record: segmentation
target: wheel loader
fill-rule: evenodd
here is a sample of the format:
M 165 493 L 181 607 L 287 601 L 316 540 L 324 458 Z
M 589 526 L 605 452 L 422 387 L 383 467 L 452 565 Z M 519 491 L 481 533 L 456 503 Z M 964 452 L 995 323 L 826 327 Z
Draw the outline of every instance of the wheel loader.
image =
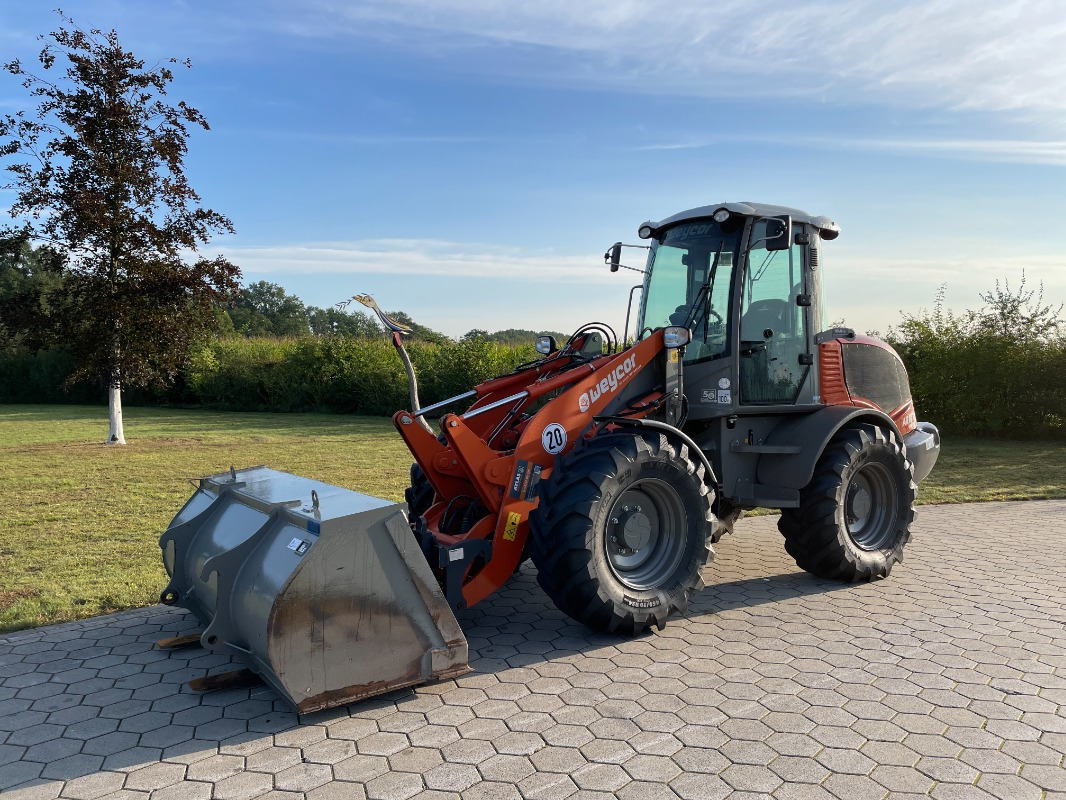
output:
M 415 459 L 404 506 L 260 466 L 205 477 L 159 541 L 170 580 L 161 601 L 186 607 L 206 626 L 187 640 L 235 657 L 304 712 L 339 705 L 400 687 L 459 675 L 468 669 L 467 644 L 454 613 L 487 600 L 529 558 L 542 588 L 560 610 L 594 630 L 633 637 L 685 611 L 718 542 L 745 509 L 778 508 L 785 548 L 801 568 L 823 578 L 861 582 L 887 576 L 909 540 L 916 486 L 932 469 L 941 448 L 936 426 L 916 420 L 904 364 L 886 342 L 826 323 L 822 286 L 822 245 L 840 234 L 834 221 L 792 208 L 736 201 L 697 208 L 639 226 L 640 245 L 614 244 L 604 257 L 612 272 L 631 269 L 644 275 L 629 297 L 640 294 L 632 333 L 629 310 L 621 339 L 606 323 L 585 324 L 564 342 L 542 336 L 537 343 L 538 359 L 442 402 L 421 407 L 414 370 L 402 343 L 408 330 L 384 314 L 369 296 L 358 296 L 385 324 L 409 376 L 412 408 L 396 412 L 392 421 Z M 644 266 L 622 264 L 623 247 L 647 250 Z

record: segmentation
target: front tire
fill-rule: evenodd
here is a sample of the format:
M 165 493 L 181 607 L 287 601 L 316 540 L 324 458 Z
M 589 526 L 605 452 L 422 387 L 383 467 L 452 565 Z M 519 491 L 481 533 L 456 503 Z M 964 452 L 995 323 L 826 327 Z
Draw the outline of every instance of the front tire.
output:
M 410 470 L 410 484 L 404 493 L 412 520 L 423 516 L 433 503 L 435 494 L 433 488 L 421 467 L 418 463 L 412 463 Z
M 852 582 L 887 577 L 894 564 L 902 561 L 904 545 L 909 541 L 916 487 L 912 479 L 912 468 L 904 453 L 902 443 L 896 433 L 871 424 L 857 424 L 843 428 L 830 441 L 817 464 L 810 482 L 802 492 L 799 508 L 783 510 L 778 524 L 787 550 L 801 568 L 820 577 Z
M 687 447 L 656 433 L 614 433 L 600 435 L 559 461 L 550 478 L 542 483 L 539 506 L 530 514 L 529 554 L 538 570 L 538 582 L 560 610 L 595 630 L 633 636 L 653 625 L 662 628 L 671 612 L 685 612 L 690 595 L 704 586 L 699 571 L 711 557 L 713 491 L 705 484 L 703 467 L 690 460 Z

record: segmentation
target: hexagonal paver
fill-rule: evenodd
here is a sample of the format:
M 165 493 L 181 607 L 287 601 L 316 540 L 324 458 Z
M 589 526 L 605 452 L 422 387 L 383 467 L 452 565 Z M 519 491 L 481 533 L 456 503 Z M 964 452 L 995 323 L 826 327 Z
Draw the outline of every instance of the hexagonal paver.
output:
M 737 796 L 732 787 L 716 775 L 696 773 L 681 775 L 670 783 L 670 787 L 676 795 L 684 800 L 722 800 L 732 795 Z
M 262 795 L 271 790 L 273 786 L 273 776 L 261 773 L 249 772 L 243 772 L 223 779 L 214 784 L 214 799 L 219 800 L 247 800 Z
M 74 800 L 93 800 L 106 796 L 112 797 L 122 788 L 126 778 L 125 774 L 110 772 L 96 772 L 69 780 L 62 785 L 54 784 L 50 787 L 43 785 L 39 788 L 53 788 L 57 789 L 55 796 L 59 794 L 58 790 L 62 789 L 62 797 Z M 15 794 L 31 795 L 33 791 L 23 791 Z
M 336 778 L 345 781 L 365 783 L 389 771 L 389 765 L 386 758 L 378 756 L 356 755 L 337 763 L 333 767 L 333 773 Z
M 427 771 L 422 777 L 427 788 L 460 793 L 481 780 L 481 776 L 477 768 L 472 765 L 448 763 L 444 763 Z
M 331 769 L 328 765 L 312 763 L 299 763 L 274 774 L 274 784 L 279 790 L 301 793 L 309 791 L 330 781 L 333 777 Z
M 570 774 L 588 762 L 577 748 L 546 746 L 531 755 L 530 759 L 536 769 L 543 772 Z
M 365 787 L 366 795 L 371 800 L 405 800 L 419 794 L 424 788 L 421 777 L 412 773 L 390 772 L 375 778 L 368 782 Z

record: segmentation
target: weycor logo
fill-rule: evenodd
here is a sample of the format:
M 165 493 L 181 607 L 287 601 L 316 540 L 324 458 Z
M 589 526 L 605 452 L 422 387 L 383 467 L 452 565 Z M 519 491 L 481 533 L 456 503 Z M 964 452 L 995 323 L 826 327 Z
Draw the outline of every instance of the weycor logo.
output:
M 579 399 L 579 410 L 586 413 L 592 404 L 596 403 L 603 395 L 617 391 L 618 387 L 627 380 L 636 369 L 637 365 L 635 354 L 607 373 L 598 384 L 582 394 Z

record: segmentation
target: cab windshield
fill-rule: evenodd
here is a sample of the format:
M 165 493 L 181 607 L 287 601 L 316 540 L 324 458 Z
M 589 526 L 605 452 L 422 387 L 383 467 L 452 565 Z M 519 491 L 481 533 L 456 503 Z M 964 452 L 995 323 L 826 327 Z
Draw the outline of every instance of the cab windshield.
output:
M 730 220 L 724 226 L 708 218 L 683 223 L 669 229 L 651 244 L 639 324 L 641 338 L 653 329 L 673 325 L 686 326 L 693 330 L 693 341 L 686 349 L 684 360 L 690 362 L 721 356 L 728 350 L 728 313 L 734 269 L 737 262 L 742 226 Z

